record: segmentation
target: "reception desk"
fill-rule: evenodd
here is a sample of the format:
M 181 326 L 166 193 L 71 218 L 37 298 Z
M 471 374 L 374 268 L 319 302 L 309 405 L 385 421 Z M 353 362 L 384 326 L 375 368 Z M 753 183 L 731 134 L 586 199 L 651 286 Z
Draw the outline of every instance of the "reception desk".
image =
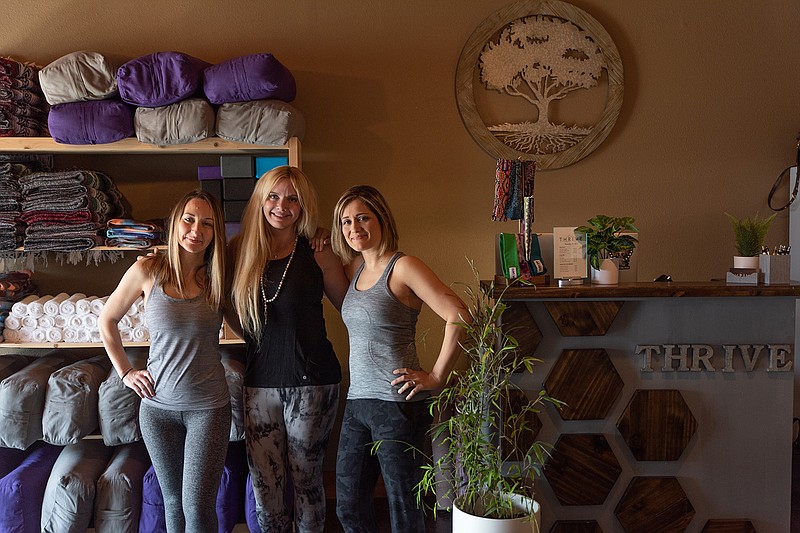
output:
M 554 444 L 553 454 L 536 486 L 536 496 L 543 506 L 542 531 L 750 531 L 784 533 L 790 531 L 792 419 L 797 409 L 794 352 L 798 332 L 797 313 L 800 285 L 728 285 L 723 282 L 624 283 L 613 286 L 494 286 L 493 295 L 508 304 L 502 328 L 519 339 L 521 348 L 542 360 L 532 375 L 520 375 L 519 384 L 530 398 L 544 385 L 552 396 L 568 403 L 561 412 L 547 405 L 532 425 L 539 428 L 537 439 Z

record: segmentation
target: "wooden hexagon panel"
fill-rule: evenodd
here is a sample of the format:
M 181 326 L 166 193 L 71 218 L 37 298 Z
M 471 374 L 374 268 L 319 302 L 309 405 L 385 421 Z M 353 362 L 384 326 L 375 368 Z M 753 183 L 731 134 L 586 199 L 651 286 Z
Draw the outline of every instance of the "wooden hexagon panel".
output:
M 622 472 L 622 469 L 605 436 L 601 434 L 561 434 L 544 469 L 544 474 L 561 505 L 602 505 Z
M 680 532 L 685 530 L 694 516 L 695 512 L 692 505 L 677 479 L 673 477 L 633 477 L 615 510 L 616 515 L 625 532 L 630 533 L 653 532 Z
M 545 306 L 562 336 L 600 336 L 605 335 L 616 317 L 624 302 L 620 301 L 554 301 L 552 302 L 545 302 Z
M 616 425 L 620 433 L 636 459 L 640 461 L 673 461 L 678 459 L 688 444 L 698 427 L 697 421 L 678 390 L 637 390 Z
M 707 521 L 701 533 L 756 533 L 756 530 L 751 521 L 747 520 L 723 519 L 713 519 Z
M 559 521 L 555 522 L 550 530 L 550 533 L 603 533 L 602 529 L 596 521 L 590 520 L 571 520 L 569 521 Z
M 542 423 L 536 415 L 532 413 L 524 419 L 519 419 L 516 424 L 508 423 L 511 413 L 517 413 L 531 401 L 522 390 L 514 389 L 509 389 L 503 405 L 503 428 L 504 434 L 501 443 L 503 459 L 509 461 L 522 461 L 526 452 L 534 443 L 542 427 Z
M 507 301 L 505 310 L 502 316 L 502 322 L 501 326 L 504 333 L 513 337 L 517 340 L 519 347 L 519 354 L 525 356 L 534 356 L 543 337 L 541 331 L 532 316 L 525 302 L 519 301 Z
M 557 411 L 563 420 L 599 420 L 605 418 L 623 389 L 623 382 L 605 350 L 600 349 L 563 350 L 545 380 L 545 388 L 550 396 L 567 404 Z

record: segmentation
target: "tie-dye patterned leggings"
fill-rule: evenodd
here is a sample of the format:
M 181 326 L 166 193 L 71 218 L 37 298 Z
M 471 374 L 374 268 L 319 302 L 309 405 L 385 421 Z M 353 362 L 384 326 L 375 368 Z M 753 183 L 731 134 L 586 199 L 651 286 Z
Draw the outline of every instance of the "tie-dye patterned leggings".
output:
M 326 506 L 323 482 L 323 463 L 326 449 L 337 412 L 340 384 L 281 388 L 264 388 L 244 387 L 246 441 L 249 465 L 256 502 L 258 520 L 261 530 L 280 533 L 291 532 L 294 521 L 296 533 L 324 532 Z

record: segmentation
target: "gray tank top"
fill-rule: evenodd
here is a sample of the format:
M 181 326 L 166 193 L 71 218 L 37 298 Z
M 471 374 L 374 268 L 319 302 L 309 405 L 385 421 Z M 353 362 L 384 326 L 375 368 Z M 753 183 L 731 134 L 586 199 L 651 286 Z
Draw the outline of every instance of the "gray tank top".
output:
M 381 276 L 371 288 L 361 291 L 355 288 L 364 266 L 362 265 L 353 277 L 342 305 L 341 315 L 348 331 L 350 342 L 349 364 L 350 372 L 350 383 L 347 399 L 376 399 L 390 401 L 405 401 L 405 395 L 398 394 L 399 386 L 390 385 L 391 381 L 399 376 L 391 374 L 394 369 L 405 367 L 419 370 L 420 366 L 415 346 L 416 326 L 419 310 L 407 306 L 399 301 L 389 290 L 388 279 L 397 260 L 405 254 L 398 252 L 393 255 Z M 414 397 L 412 401 L 424 400 L 430 394 L 422 394 Z
M 219 331 L 221 324 L 221 312 L 209 307 L 203 295 L 190 299 L 178 299 L 165 294 L 161 285 L 156 280 L 146 301 L 145 316 L 150 335 L 150 345 L 147 367 L 155 381 L 155 397 L 141 400 L 158 408 L 169 410 L 195 410 L 219 408 L 229 403 L 230 398 L 219 348 Z

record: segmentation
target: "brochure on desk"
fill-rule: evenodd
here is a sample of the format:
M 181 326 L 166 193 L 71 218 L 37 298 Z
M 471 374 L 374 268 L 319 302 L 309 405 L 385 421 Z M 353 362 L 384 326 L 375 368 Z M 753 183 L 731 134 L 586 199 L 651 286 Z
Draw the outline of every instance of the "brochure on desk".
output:
M 638 244 L 632 254 L 627 264 L 620 264 L 619 283 L 635 282 L 639 280 L 637 278 L 638 260 Z M 553 260 L 554 252 L 553 233 L 539 233 L 538 237 L 543 260 L 549 272 L 553 272 Z M 622 234 L 628 234 L 639 240 L 639 234 L 634 232 L 626 232 Z

